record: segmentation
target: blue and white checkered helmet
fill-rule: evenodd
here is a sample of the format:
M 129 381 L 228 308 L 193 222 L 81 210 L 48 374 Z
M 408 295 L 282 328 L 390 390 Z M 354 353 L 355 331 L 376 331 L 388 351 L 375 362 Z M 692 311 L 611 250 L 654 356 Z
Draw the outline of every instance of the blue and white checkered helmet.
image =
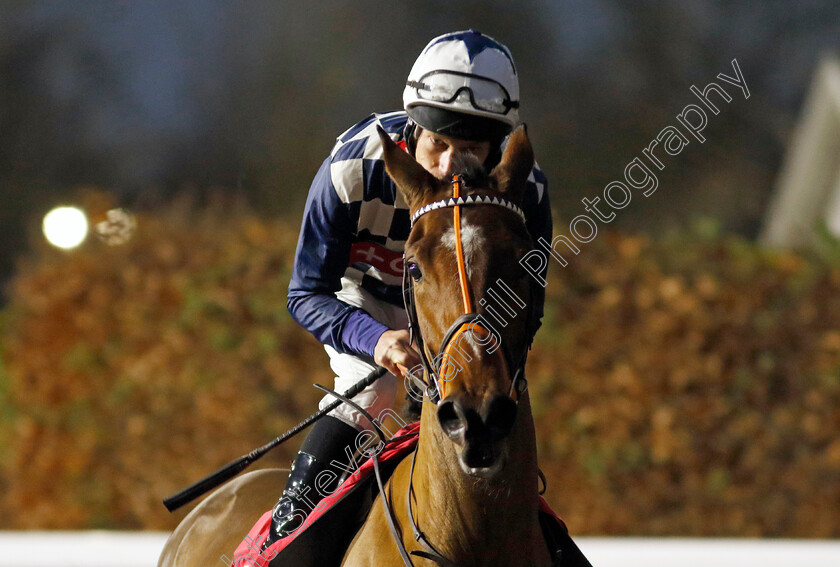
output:
M 519 123 L 519 82 L 516 68 L 509 49 L 496 40 L 477 31 L 471 29 L 446 34 L 433 39 L 423 50 L 410 71 L 403 95 L 404 109 L 424 128 L 422 117 L 418 121 L 418 112 L 432 108 L 489 119 L 503 124 L 507 133 Z

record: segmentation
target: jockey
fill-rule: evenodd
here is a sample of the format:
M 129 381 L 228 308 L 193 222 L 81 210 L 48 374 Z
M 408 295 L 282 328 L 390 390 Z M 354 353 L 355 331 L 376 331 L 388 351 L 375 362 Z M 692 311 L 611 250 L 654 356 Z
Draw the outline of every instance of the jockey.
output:
M 488 170 L 499 162 L 504 141 L 519 121 L 519 81 L 511 53 L 504 45 L 474 30 L 445 34 L 430 41 L 411 68 L 403 95 L 405 111 L 373 114 L 342 134 L 315 176 L 307 198 L 287 299 L 288 310 L 296 321 L 323 343 L 336 377 L 334 390 L 342 393 L 380 365 L 390 371 L 353 398 L 375 418 L 394 404 L 398 377 L 421 362 L 410 340 L 402 293 L 402 253 L 410 228 L 409 209 L 385 170 L 377 126 L 381 127 L 435 177 L 444 178 L 454 157 L 466 152 L 480 158 Z M 301 446 L 282 496 L 274 509 L 267 546 L 296 530 L 320 499 L 336 490 L 337 476 L 334 472 L 315 478 L 335 461 L 345 464 L 356 448 L 355 437 L 367 425 L 365 417 L 344 403 L 315 424 Z M 552 222 L 545 177 L 536 165 L 529 177 L 523 207 L 532 238 L 552 239 Z M 537 312 L 541 318 L 544 290 L 538 285 Z M 335 398 L 327 394 L 319 404 L 323 408 Z

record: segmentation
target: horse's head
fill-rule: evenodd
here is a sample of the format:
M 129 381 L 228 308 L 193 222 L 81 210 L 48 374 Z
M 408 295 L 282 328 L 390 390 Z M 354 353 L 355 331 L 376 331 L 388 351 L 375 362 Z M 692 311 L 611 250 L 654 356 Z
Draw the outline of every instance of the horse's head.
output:
M 518 260 L 530 250 L 531 241 L 520 209 L 528 176 L 533 166 L 533 154 L 524 126 L 513 132 L 499 165 L 488 174 L 477 160 L 468 154 L 454 162 L 449 172 L 453 179 L 436 179 L 380 130 L 387 171 L 409 206 L 414 224 L 405 247 L 406 282 L 413 290 L 411 311 L 416 310 L 415 337 L 425 359 L 426 379 L 436 382 L 437 421 L 443 433 L 456 444 L 460 467 L 468 474 L 490 478 L 503 467 L 507 452 L 507 438 L 516 423 L 518 391 L 515 387 L 533 331 L 532 284 Z M 423 418 L 431 418 L 429 404 L 424 404 Z M 453 193 L 463 199 L 452 202 Z

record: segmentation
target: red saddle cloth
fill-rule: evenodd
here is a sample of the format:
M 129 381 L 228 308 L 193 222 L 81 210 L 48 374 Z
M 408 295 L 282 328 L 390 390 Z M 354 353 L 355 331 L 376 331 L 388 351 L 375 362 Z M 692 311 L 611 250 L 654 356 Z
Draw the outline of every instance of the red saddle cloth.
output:
M 307 517 L 304 523 L 292 534 L 279 540 L 263 551 L 262 547 L 267 538 L 271 522 L 272 510 L 265 511 L 234 552 L 232 567 L 273 567 L 281 563 L 301 567 L 338 565 L 355 532 L 349 533 L 346 542 L 325 542 L 330 538 L 311 534 L 316 530 L 317 522 L 332 510 L 350 499 L 352 494 L 359 498 L 364 486 L 368 486 L 369 498 L 361 497 L 368 507 L 377 493 L 372 459 L 366 459 L 333 494 L 324 498 Z M 416 447 L 419 436 L 419 422 L 414 422 L 399 430 L 378 455 L 380 469 L 389 476 L 398 463 Z M 565 525 L 540 496 L 540 512 L 549 515 L 565 529 Z M 304 552 L 304 558 L 296 548 L 317 549 L 311 556 L 310 551 Z M 357 513 L 360 505 L 352 503 Z M 326 530 L 325 534 L 333 534 L 334 530 Z M 290 561 L 285 561 L 288 553 Z M 364 516 L 369 511 L 364 509 Z M 271 563 L 277 557 L 277 562 Z

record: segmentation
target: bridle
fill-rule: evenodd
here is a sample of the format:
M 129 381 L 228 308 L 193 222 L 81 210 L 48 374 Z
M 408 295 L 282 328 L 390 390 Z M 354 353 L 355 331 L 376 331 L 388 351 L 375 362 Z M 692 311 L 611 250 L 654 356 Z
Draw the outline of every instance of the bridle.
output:
M 537 311 L 533 301 L 535 280 L 531 279 L 531 290 L 526 317 L 528 335 L 525 347 L 519 356 L 515 356 L 509 345 L 480 324 L 480 314 L 476 313 L 467 274 L 461 238 L 461 206 L 486 205 L 499 206 L 513 211 L 525 222 L 525 215 L 518 206 L 503 198 L 477 195 L 461 196 L 463 176 L 457 174 L 452 177 L 452 197 L 428 204 L 416 211 L 411 220 L 412 229 L 420 217 L 428 212 L 442 208 L 453 208 L 453 216 L 456 254 L 462 303 L 464 312 L 450 326 L 445 334 L 437 356 L 430 358 L 430 351 L 423 337 L 419 326 L 414 295 L 414 281 L 409 272 L 408 264 L 403 257 L 403 293 L 411 337 L 418 347 L 424 371 L 424 378 L 419 378 L 409 372 L 409 376 L 425 393 L 432 402 L 439 405 L 445 397 L 445 382 L 441 378 L 453 345 L 461 334 L 469 332 L 493 338 L 497 343 L 496 353 L 500 349 L 507 368 L 512 374 L 509 396 L 518 404 L 520 397 L 527 387 L 524 371 L 528 352 L 538 325 Z M 387 498 L 379 469 L 377 455 L 373 455 L 373 463 L 380 495 L 388 523 L 402 558 L 407 567 L 413 567 L 410 555 L 426 558 L 444 567 L 457 567 L 454 563 L 438 552 L 417 526 L 412 506 L 413 480 L 417 451 L 412 455 L 407 495 L 408 518 L 414 537 L 425 550 L 407 552 L 396 524 L 396 519 Z M 383 432 L 376 427 L 381 440 L 387 443 Z M 358 405 L 346 400 L 366 414 Z M 433 361 L 441 361 L 436 366 Z
M 444 367 L 459 336 L 464 333 L 474 333 L 493 340 L 496 353 L 500 350 L 503 355 L 507 369 L 512 372 L 510 395 L 517 402 L 527 387 L 524 370 L 528 351 L 538 326 L 536 307 L 533 301 L 527 302 L 526 323 L 528 341 L 521 355 L 515 356 L 510 345 L 481 325 L 481 314 L 476 313 L 467 275 L 461 236 L 460 210 L 462 206 L 485 205 L 499 206 L 515 212 L 525 223 L 525 216 L 520 207 L 503 198 L 480 195 L 460 196 L 463 177 L 455 173 L 452 178 L 452 197 L 430 203 L 417 210 L 411 218 L 412 229 L 420 217 L 429 212 L 443 208 L 453 208 L 455 248 L 462 302 L 464 312 L 450 325 L 441 343 L 437 356 L 430 356 L 431 352 L 420 330 L 414 295 L 414 281 L 409 272 L 408 262 L 403 257 L 403 275 L 402 286 L 411 339 L 417 346 L 424 371 L 422 378 L 408 372 L 409 379 L 425 393 L 430 400 L 437 405 L 444 399 L 446 380 L 442 379 Z M 531 299 L 536 281 L 531 277 Z

